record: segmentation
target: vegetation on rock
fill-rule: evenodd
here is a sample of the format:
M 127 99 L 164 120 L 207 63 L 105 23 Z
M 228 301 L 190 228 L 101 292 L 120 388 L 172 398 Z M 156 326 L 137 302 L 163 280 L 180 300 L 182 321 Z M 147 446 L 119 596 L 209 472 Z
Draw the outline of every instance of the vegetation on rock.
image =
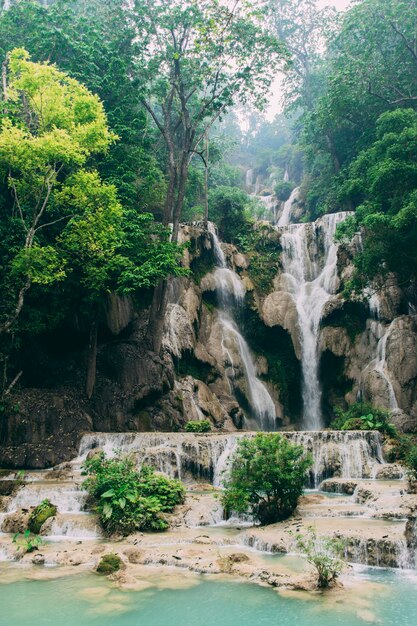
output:
M 255 437 L 238 440 L 237 448 L 231 464 L 230 475 L 225 478 L 224 483 L 225 490 L 222 499 L 226 512 L 249 513 L 263 525 L 273 523 L 288 518 L 297 506 L 298 500 L 302 493 L 306 480 L 306 473 L 312 462 L 310 456 L 306 454 L 303 447 L 290 442 L 283 436 L 277 433 L 258 433 Z
M 343 570 L 345 564 L 340 556 L 343 552 L 344 545 L 341 540 L 333 537 L 322 536 L 318 536 L 314 528 L 310 526 L 305 534 L 301 533 L 292 533 L 297 549 L 306 557 L 308 562 L 315 568 L 318 577 L 317 586 L 322 589 L 330 587 L 335 581 Z
M 339 430 L 377 430 L 391 437 L 397 437 L 397 431 L 394 425 L 389 422 L 389 411 L 379 408 L 373 407 L 371 404 L 358 402 L 352 405 L 345 411 L 336 407 L 334 410 L 338 417 L 331 423 L 331 428 Z
M 117 554 L 111 553 L 112 554 L 107 554 L 103 556 L 100 560 L 99 564 L 97 565 L 96 572 L 102 575 L 110 575 L 120 570 L 121 566 L 122 566 L 122 562 L 121 558 Z
M 43 543 L 42 538 L 36 535 L 32 535 L 30 530 L 28 529 L 22 534 L 17 532 L 13 537 L 13 543 L 15 543 L 17 547 L 17 551 L 23 554 L 32 552 L 38 549 Z
M 209 420 L 189 420 L 185 426 L 186 432 L 203 433 L 211 431 L 212 426 Z
M 153 468 L 144 465 L 137 471 L 133 457 L 125 456 L 117 456 L 113 458 L 106 458 L 105 453 L 101 453 L 83 463 L 83 472 L 88 476 L 83 485 L 96 502 L 96 509 L 99 515 L 101 523 L 106 533 L 128 535 L 139 530 L 161 531 L 167 529 L 169 524 L 166 515 L 174 510 L 175 506 L 184 501 L 185 491 L 180 481 L 157 474 Z
M 34 508 L 29 517 L 28 523 L 28 527 L 29 531 L 36 535 L 39 533 L 45 521 L 51 517 L 54 517 L 57 513 L 57 507 L 53 504 L 47 499 L 44 499 L 39 505 Z

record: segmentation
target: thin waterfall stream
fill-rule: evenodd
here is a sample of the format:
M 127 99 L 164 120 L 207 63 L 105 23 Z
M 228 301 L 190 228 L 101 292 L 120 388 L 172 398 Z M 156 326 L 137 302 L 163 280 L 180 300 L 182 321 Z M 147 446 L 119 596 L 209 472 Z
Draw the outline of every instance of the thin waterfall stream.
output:
M 244 287 L 242 282 L 236 273 L 227 267 L 227 262 L 214 227 L 210 224 L 210 232 L 212 237 L 216 267 L 214 275 L 219 305 L 219 321 L 222 327 L 223 340 L 222 344 L 227 360 L 231 363 L 232 377 L 231 385 L 233 386 L 233 374 L 235 365 L 231 353 L 227 348 L 228 342 L 232 342 L 236 348 L 242 363 L 253 417 L 259 429 L 266 431 L 276 431 L 276 411 L 274 403 L 266 387 L 257 375 L 256 366 L 247 343 L 241 333 L 234 317 L 233 308 L 242 304 L 245 293 Z

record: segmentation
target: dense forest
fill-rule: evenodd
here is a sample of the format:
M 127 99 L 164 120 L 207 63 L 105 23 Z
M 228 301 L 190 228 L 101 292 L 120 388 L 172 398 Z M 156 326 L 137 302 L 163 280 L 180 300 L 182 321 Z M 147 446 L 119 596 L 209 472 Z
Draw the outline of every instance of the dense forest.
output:
M 270 375 L 287 413 L 296 417 L 300 409 L 300 368 L 295 335 L 272 331 L 259 324 L 256 316 L 283 266 L 282 241 L 262 224 L 275 221 L 265 213 L 266 201 L 281 210 L 296 189 L 298 213 L 294 221 L 305 223 L 346 211 L 346 219 L 337 226 L 336 239 L 353 263 L 341 286 L 346 303 L 339 319 L 353 337 L 363 328 L 364 307 L 372 294 L 395 281 L 402 294 L 398 313 L 413 313 L 416 302 L 416 215 L 417 45 L 415 2 L 362 0 L 343 13 L 310 0 L 222 4 L 214 1 L 103 3 L 93 0 L 57 2 L 23 1 L 4 3 L 0 17 L 0 49 L 2 60 L 2 103 L 0 143 L 1 201 L 1 286 L 0 322 L 3 412 L 19 411 L 13 394 L 24 388 L 57 388 L 71 379 L 87 400 L 94 398 L 99 349 L 113 340 L 105 321 L 110 302 L 119 307 L 129 303 L 142 318 L 141 349 L 162 356 L 166 320 L 175 277 L 192 278 L 198 285 L 214 260 L 193 256 L 197 242 L 183 234 L 183 224 L 198 224 L 207 232 L 208 220 L 215 223 L 221 240 L 233 245 L 250 260 L 246 273 L 255 290 L 241 320 L 253 351 L 268 358 Z M 209 374 L 182 349 L 177 369 L 208 382 Z M 340 371 L 328 385 L 336 390 L 326 407 L 328 418 L 333 416 L 331 405 L 349 392 L 349 380 Z M 324 379 L 333 366 L 323 358 L 321 363 Z M 360 234 L 360 251 L 348 252 Z M 272 101 L 275 118 L 264 116 Z
M 359 626 L 367 624 L 410 626 L 416 613 L 417 518 L 417 0 L 258 0 L 0 0 L 0 559 L 0 624 L 72 626 L 78 624 L 213 625 L 275 624 L 309 626 Z M 398 577 L 394 569 L 415 570 Z

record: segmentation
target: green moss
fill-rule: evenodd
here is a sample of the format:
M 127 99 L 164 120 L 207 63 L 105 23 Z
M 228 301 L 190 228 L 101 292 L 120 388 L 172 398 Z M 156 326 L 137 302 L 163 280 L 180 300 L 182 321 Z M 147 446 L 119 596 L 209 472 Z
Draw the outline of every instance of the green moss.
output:
M 121 558 L 117 554 L 111 553 L 113 554 L 108 554 L 102 557 L 96 569 L 96 572 L 102 575 L 109 575 L 121 569 L 122 562 Z
M 28 530 L 35 534 L 39 534 L 42 526 L 48 518 L 56 516 L 57 511 L 57 507 L 51 503 L 48 499 L 45 499 L 33 510 L 29 518 L 28 523 Z

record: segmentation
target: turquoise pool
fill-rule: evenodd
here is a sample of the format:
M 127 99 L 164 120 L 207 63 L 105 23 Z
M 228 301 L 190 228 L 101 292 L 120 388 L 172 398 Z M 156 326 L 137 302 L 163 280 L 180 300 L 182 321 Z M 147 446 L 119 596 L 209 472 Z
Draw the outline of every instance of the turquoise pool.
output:
M 377 624 L 381 626 L 417 626 L 417 579 L 414 575 L 378 570 L 365 570 L 357 575 L 356 586 L 345 593 L 339 592 L 326 595 L 290 594 L 281 595 L 271 589 L 245 583 L 237 583 L 205 578 L 188 578 L 173 573 L 161 580 L 144 581 L 140 591 L 123 591 L 113 588 L 106 580 L 91 574 L 85 574 L 49 580 L 24 580 L 0 583 L 0 624 L 6 626 L 237 626 L 363 626 L 367 624 Z

